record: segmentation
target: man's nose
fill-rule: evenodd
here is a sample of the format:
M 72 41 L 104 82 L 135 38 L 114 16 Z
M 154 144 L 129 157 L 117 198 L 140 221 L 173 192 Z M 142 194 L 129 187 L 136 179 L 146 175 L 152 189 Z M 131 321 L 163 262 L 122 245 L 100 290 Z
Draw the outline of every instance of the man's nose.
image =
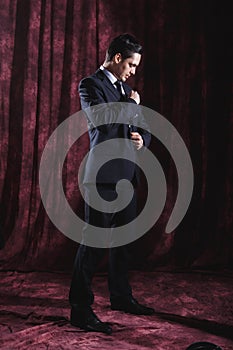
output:
M 131 74 L 134 75 L 135 75 L 136 71 L 136 68 L 134 66 L 131 70 Z

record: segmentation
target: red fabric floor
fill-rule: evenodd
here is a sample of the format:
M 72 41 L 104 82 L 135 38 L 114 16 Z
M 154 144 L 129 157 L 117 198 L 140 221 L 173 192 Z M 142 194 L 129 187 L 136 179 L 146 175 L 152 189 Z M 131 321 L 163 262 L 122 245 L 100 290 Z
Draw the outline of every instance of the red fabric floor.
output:
M 185 350 L 191 343 L 199 341 L 208 341 L 221 346 L 223 350 L 233 350 L 233 295 L 232 291 L 233 283 L 233 277 L 232 273 L 225 271 L 221 273 L 202 272 L 198 271 L 192 273 L 178 272 L 131 272 L 131 282 L 135 296 L 140 302 L 144 302 L 156 309 L 156 314 L 152 316 L 136 316 L 110 310 L 109 304 L 106 274 L 100 274 L 95 277 L 93 287 L 96 296 L 93 308 L 101 319 L 110 323 L 113 329 L 112 336 L 96 333 L 88 333 L 73 327 L 69 323 L 69 309 L 68 298 L 70 275 L 63 273 L 33 272 L 27 273 L 11 272 L 0 272 L 1 283 L 0 288 L 0 349 L 10 350 L 39 349 L 78 349 L 82 350 L 100 349 L 104 350 L 115 349 L 124 350 L 128 349 L 143 350 L 149 349 L 164 350 Z

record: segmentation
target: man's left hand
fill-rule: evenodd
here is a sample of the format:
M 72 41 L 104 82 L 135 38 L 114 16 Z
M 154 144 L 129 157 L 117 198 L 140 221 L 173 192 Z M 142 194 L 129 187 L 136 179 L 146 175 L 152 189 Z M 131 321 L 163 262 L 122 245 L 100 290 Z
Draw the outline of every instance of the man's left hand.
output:
M 137 150 L 139 150 L 143 145 L 143 139 L 141 135 L 137 132 L 131 132 L 131 138 Z

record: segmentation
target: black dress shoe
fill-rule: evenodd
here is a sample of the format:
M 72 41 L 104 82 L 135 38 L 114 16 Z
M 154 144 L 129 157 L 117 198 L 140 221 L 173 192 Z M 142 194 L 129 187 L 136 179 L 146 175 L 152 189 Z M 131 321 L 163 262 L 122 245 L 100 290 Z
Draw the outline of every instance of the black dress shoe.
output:
M 110 335 L 112 332 L 112 328 L 106 323 L 101 321 L 93 311 L 91 307 L 85 308 L 86 309 L 80 308 L 72 307 L 70 321 L 72 326 L 78 327 L 87 331 L 101 332 Z
M 124 311 L 124 312 L 137 315 L 151 315 L 155 313 L 155 310 L 152 308 L 139 304 L 135 298 L 132 297 L 128 299 L 121 298 L 117 298 L 111 301 L 111 309 L 114 310 Z

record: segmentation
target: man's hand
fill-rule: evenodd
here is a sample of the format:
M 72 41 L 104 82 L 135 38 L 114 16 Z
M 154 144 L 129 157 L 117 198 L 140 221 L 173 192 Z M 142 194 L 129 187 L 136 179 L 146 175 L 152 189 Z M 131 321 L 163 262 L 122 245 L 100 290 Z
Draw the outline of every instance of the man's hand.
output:
M 129 99 L 130 98 L 134 99 L 137 104 L 140 104 L 140 96 L 137 91 L 132 90 L 129 95 Z
M 138 132 L 131 132 L 131 139 L 132 139 L 135 146 L 138 151 L 143 145 L 143 140 L 141 136 Z

